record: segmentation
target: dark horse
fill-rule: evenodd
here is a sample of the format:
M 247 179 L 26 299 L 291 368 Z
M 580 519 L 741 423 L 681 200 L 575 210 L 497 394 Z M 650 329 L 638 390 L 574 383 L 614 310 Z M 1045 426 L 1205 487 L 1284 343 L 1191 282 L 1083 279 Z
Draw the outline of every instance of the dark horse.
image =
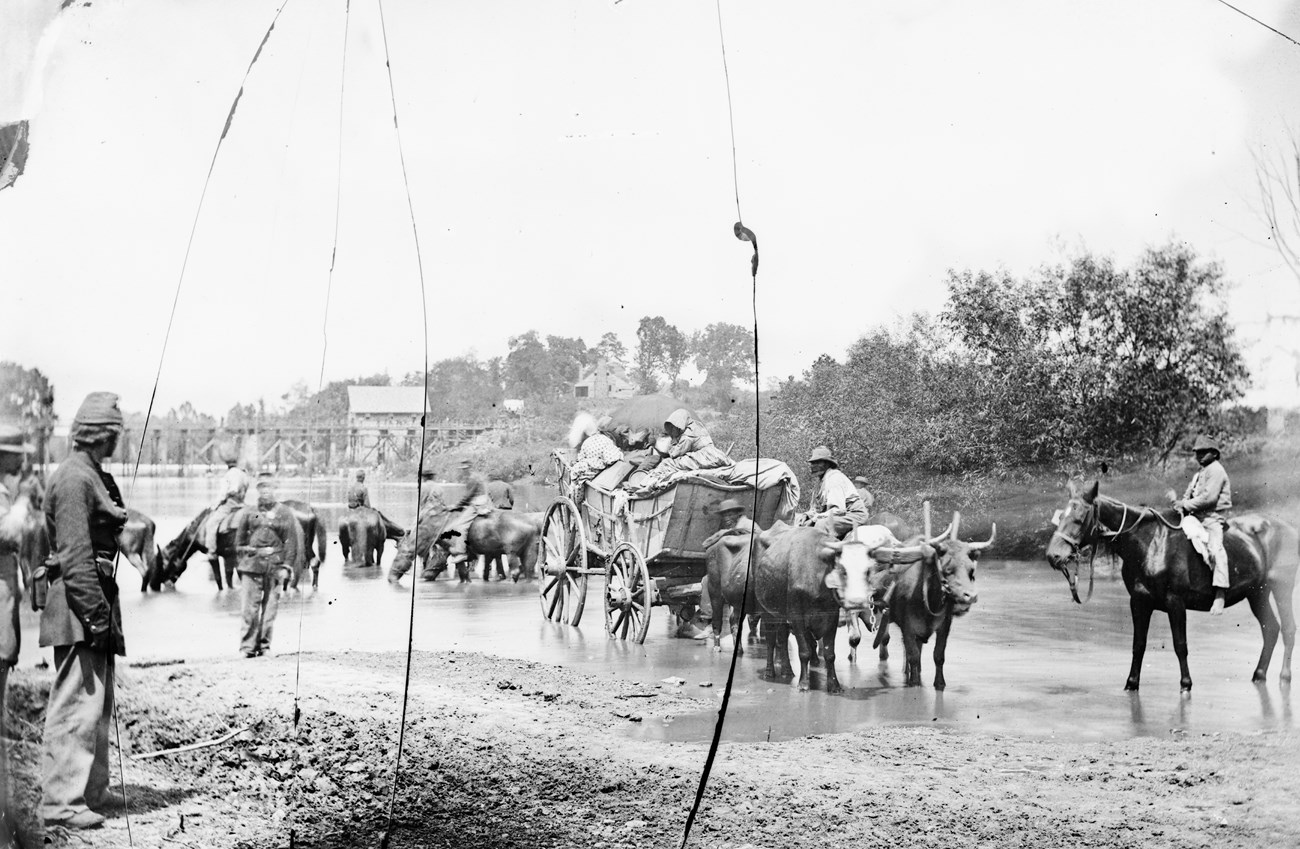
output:
M 320 565 L 324 558 L 326 549 L 326 536 L 323 524 L 312 505 L 292 499 L 280 502 L 290 509 L 302 530 L 303 550 L 298 562 L 294 564 L 289 586 L 297 588 L 304 568 L 309 565 L 312 571 L 311 586 L 317 586 Z M 208 554 L 203 531 L 205 523 L 213 508 L 209 507 L 201 511 L 162 551 L 162 577 L 164 581 L 174 582 L 184 571 L 190 558 L 196 554 Z M 221 559 L 225 574 L 225 585 L 234 587 L 234 573 L 239 559 L 235 549 L 235 530 L 239 521 L 236 513 L 218 534 L 217 541 L 218 555 Z M 218 589 L 223 589 L 221 568 L 214 564 L 212 570 Z M 243 510 L 254 509 L 246 505 Z
M 1152 610 L 1168 613 L 1175 652 L 1181 668 L 1181 690 L 1188 691 L 1193 687 L 1187 661 L 1186 610 L 1208 611 L 1214 598 L 1211 570 L 1180 529 L 1177 511 L 1137 507 L 1098 494 L 1098 481 L 1083 485 L 1069 484 L 1070 500 L 1056 520 L 1056 529 L 1045 553 L 1051 566 L 1066 575 L 1074 600 L 1079 603 L 1077 568 L 1079 549 L 1091 545 L 1107 543 L 1122 561 L 1122 576 L 1128 590 L 1134 630 L 1131 669 L 1124 689 L 1137 691 Z M 1228 607 L 1245 598 L 1259 623 L 1263 634 L 1263 647 L 1252 681 L 1263 682 L 1280 632 L 1285 646 L 1280 679 L 1289 682 L 1296 627 L 1292 599 L 1300 553 L 1295 529 L 1283 522 L 1253 513 L 1234 518 L 1223 538 L 1229 561 L 1229 586 L 1224 597 Z M 1278 610 L 1275 617 L 1270 595 Z

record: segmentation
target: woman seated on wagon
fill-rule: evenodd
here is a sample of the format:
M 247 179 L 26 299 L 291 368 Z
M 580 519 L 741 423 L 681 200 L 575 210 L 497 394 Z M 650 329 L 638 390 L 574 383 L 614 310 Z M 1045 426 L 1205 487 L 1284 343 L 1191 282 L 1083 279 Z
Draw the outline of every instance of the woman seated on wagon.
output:
M 575 485 L 594 479 L 599 473 L 609 466 L 623 459 L 623 453 L 609 436 L 600 431 L 597 422 L 590 414 L 583 412 L 578 414 L 573 423 L 569 435 L 569 443 L 572 448 L 578 449 L 578 457 L 569 470 L 571 482 Z
M 684 409 L 677 409 L 664 422 L 664 432 L 670 439 L 665 458 L 652 469 L 638 487 L 639 492 L 653 491 L 664 487 L 677 472 L 720 468 L 733 465 L 731 458 L 724 452 L 716 447 L 707 430 Z

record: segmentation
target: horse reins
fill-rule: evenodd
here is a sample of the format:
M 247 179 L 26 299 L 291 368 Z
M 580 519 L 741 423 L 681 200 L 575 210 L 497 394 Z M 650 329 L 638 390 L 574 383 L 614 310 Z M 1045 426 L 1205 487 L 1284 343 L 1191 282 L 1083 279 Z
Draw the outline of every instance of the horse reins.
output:
M 1052 539 L 1060 538 L 1071 546 L 1071 560 L 1077 564 L 1079 550 L 1085 545 L 1084 540 L 1094 534 L 1112 540 L 1135 529 L 1142 520 L 1153 515 L 1169 527 L 1175 527 L 1168 524 L 1158 512 L 1146 507 L 1139 511 L 1135 511 L 1136 517 L 1132 525 L 1126 526 L 1130 509 L 1128 504 L 1116 501 L 1123 511 L 1118 529 L 1110 529 L 1099 520 L 1099 506 L 1095 501 L 1089 506 L 1081 523 L 1078 536 L 1074 537 L 1057 528 L 1053 533 Z M 1088 592 L 1083 602 L 1090 600 L 1093 594 L 1095 583 L 1095 565 L 1096 545 L 1091 543 L 1089 558 L 1089 577 Z M 1076 585 L 1078 578 L 1078 570 L 1076 567 L 1075 576 Z M 1072 498 L 1070 504 L 1076 503 Z

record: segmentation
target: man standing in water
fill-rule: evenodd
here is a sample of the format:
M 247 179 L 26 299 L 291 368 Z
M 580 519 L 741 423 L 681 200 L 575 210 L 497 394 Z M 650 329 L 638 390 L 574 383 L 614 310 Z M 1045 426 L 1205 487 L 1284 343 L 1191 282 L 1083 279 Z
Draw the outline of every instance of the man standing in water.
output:
M 283 578 L 282 570 L 291 570 L 301 555 L 303 544 L 300 527 L 290 510 L 277 500 L 274 478 L 268 473 L 261 473 L 257 481 L 257 509 L 243 512 L 237 533 L 237 550 L 240 555 L 238 568 L 242 592 L 243 633 L 240 648 L 245 657 L 252 658 L 269 652 Z
M 105 818 L 92 809 L 106 802 L 109 779 L 109 733 L 114 701 L 115 657 L 126 654 L 115 573 L 119 535 L 128 515 L 115 480 L 101 466 L 115 451 L 124 424 L 116 394 L 93 391 L 86 397 L 73 419 L 70 435 L 75 448 L 51 476 L 44 506 L 51 558 L 46 562 L 48 590 L 40 624 L 40 646 L 53 646 L 55 674 L 47 706 L 43 740 L 42 815 L 46 824 L 78 829 L 101 827 Z

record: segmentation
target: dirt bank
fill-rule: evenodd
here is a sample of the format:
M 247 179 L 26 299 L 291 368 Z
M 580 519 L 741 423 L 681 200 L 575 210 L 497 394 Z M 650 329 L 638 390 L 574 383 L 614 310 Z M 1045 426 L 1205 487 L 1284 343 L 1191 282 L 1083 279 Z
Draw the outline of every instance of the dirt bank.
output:
M 774 743 L 723 744 L 691 845 L 706 847 L 903 846 L 928 847 L 1247 847 L 1300 845 L 1300 816 L 1294 796 L 1300 738 L 1286 734 L 1183 735 L 1099 744 L 1034 740 L 929 729 L 890 727 L 866 733 L 827 735 Z M 277 847 L 294 846 L 378 846 L 386 818 L 401 706 L 404 655 L 347 653 L 304 655 L 300 668 L 302 722 L 292 725 L 296 665 L 293 656 L 121 670 L 121 729 L 130 817 L 115 803 L 106 829 L 83 835 L 50 834 L 55 845 Z M 714 689 L 582 675 L 560 667 L 460 653 L 416 655 L 391 846 L 626 847 L 678 846 L 706 746 L 628 740 L 622 731 L 642 717 L 690 713 L 717 702 Z M 39 845 L 39 827 L 31 817 L 46 671 L 24 670 L 11 677 L 11 749 L 16 759 L 27 845 Z M 215 738 L 251 723 L 257 727 L 224 745 L 152 760 L 132 760 L 129 755 Z

